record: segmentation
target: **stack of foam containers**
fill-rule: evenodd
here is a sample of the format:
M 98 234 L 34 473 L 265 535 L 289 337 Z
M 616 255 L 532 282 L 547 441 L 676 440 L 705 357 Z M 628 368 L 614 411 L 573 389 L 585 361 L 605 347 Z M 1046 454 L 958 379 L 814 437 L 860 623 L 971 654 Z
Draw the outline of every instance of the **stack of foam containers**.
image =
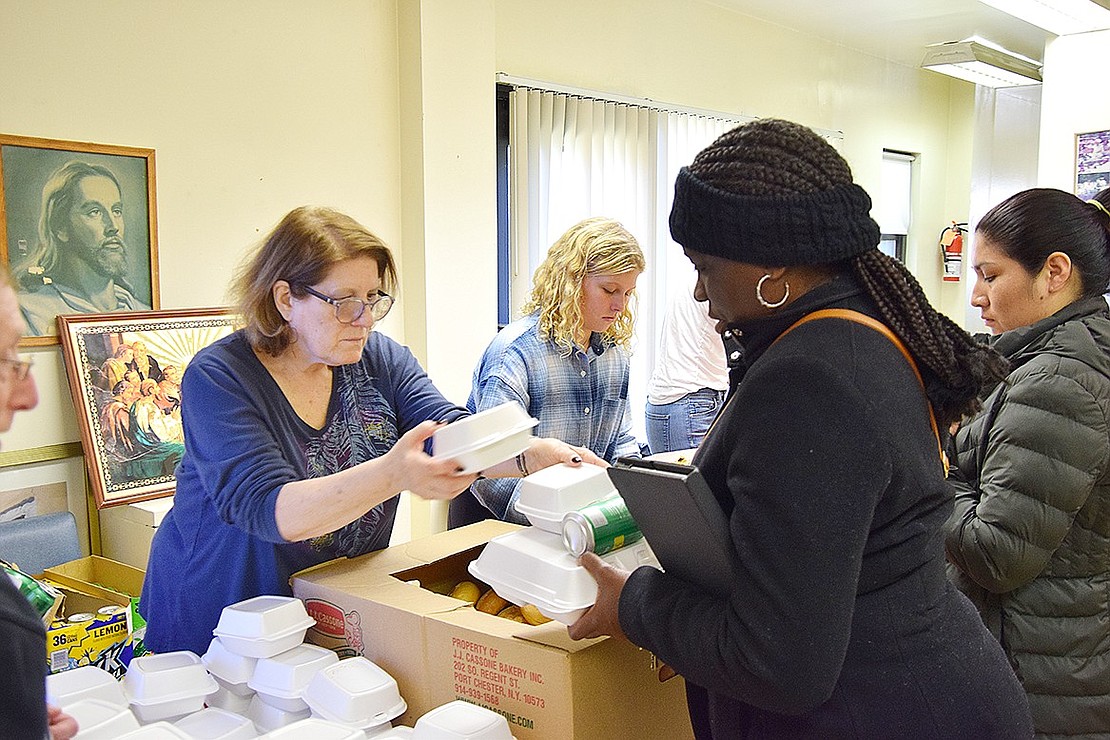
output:
M 216 691 L 217 683 L 207 672 L 199 656 L 190 651 L 175 651 L 156 654 L 148 654 L 132 660 L 122 681 L 122 688 L 131 710 L 142 725 L 163 721 L 170 722 L 202 709 L 208 696 Z
M 514 740 L 507 721 L 503 716 L 491 710 L 460 700 L 455 700 L 428 711 L 418 719 L 414 727 L 401 726 L 391 727 L 386 722 L 382 727 L 358 728 L 346 723 L 332 721 L 315 714 L 311 717 L 274 730 L 262 736 L 267 740 Z M 340 711 L 365 715 L 370 706 L 381 706 L 395 700 L 387 681 L 383 682 L 378 675 L 365 674 L 377 690 L 369 692 L 375 696 L 366 704 L 362 704 L 366 697 L 352 701 L 345 690 L 340 690 L 341 697 L 328 702 Z
M 334 652 L 302 642 L 307 631 L 314 623 L 299 599 L 286 596 L 264 595 L 242 601 L 224 608 L 214 631 L 214 637 L 203 657 L 204 664 L 217 683 L 217 689 L 209 699 L 210 706 L 248 719 L 256 732 L 261 734 L 308 717 L 310 713 L 300 696 L 304 686 L 314 670 L 338 659 Z
M 262 736 L 268 740 L 367 740 L 367 735 L 363 730 L 352 728 L 317 717 L 313 716 L 306 719 L 302 719 L 274 730 Z
M 99 667 L 86 666 L 47 676 L 47 702 L 62 707 L 79 721 L 79 740 L 152 740 L 156 738 L 205 738 L 209 740 L 246 740 L 261 737 L 289 740 L 400 740 L 422 736 L 500 740 L 504 735 L 441 734 L 442 727 L 461 720 L 468 710 L 453 710 L 439 719 L 430 716 L 419 736 L 414 728 L 391 725 L 407 708 L 394 678 L 372 661 L 360 656 L 341 661 L 334 652 L 303 641 L 313 622 L 298 599 L 280 596 L 261 596 L 225 607 L 205 655 L 185 651 L 151 654 L 135 658 L 121 682 Z M 490 712 L 494 719 L 504 721 L 498 714 Z
M 249 734 L 214 734 L 206 730 L 205 734 L 191 733 L 174 725 L 212 710 L 203 709 L 205 699 L 216 686 L 196 655 L 187 651 L 142 656 L 133 660 L 122 682 L 97 666 L 85 666 L 49 675 L 46 681 L 48 703 L 60 707 L 77 721 L 79 729 L 78 740 L 115 740 L 119 738 L 157 738 L 200 737 L 233 740 L 258 736 L 251 725 Z
M 46 676 L 46 703 L 65 708 L 78 700 L 94 699 L 126 708 L 128 703 L 120 683 L 111 673 L 97 666 L 86 665 Z
M 415 724 L 410 736 L 412 740 L 514 740 L 507 721 L 502 715 L 490 710 L 458 699 L 431 710 L 420 717 Z
M 217 682 L 218 690 L 207 699 L 208 706 L 222 709 L 239 714 L 245 714 L 255 691 L 247 685 L 254 672 L 258 659 L 239 655 L 226 648 L 220 638 L 214 636 L 202 658 L 208 672 Z
M 597 587 L 593 578 L 566 549 L 562 537 L 562 523 L 564 515 L 607 497 L 619 495 L 604 468 L 589 464 L 578 466 L 558 464 L 533 473 L 521 480 L 516 509 L 527 517 L 533 526 L 495 537 L 489 541 L 478 558 L 468 565 L 470 573 L 493 588 L 499 596 L 517 605 L 532 604 L 545 616 L 565 624 L 573 624 L 596 601 Z M 603 555 L 602 559 L 622 569 L 632 570 L 641 565 L 660 566 L 647 543 L 642 539 Z
M 239 714 L 215 707 L 210 706 L 176 721 L 172 725 L 190 737 L 211 740 L 251 740 L 259 735 L 251 720 Z
M 405 712 L 408 706 L 401 696 L 395 679 L 375 663 L 361 656 L 355 656 L 325 667 L 312 676 L 304 691 L 304 698 L 313 716 L 351 728 L 363 731 L 370 738 L 392 729 L 391 722 Z
M 193 736 L 169 722 L 165 721 L 158 721 L 140 727 L 125 734 L 117 736 L 117 740 L 192 740 Z M 83 740 L 83 736 L 79 733 L 76 740 Z

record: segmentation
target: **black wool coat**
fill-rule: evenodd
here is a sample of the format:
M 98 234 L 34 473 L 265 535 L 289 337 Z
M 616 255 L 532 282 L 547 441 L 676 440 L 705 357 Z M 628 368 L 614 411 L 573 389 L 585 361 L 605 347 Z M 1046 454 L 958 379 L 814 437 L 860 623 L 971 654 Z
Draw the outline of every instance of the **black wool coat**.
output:
M 946 581 L 942 527 L 952 507 L 922 389 L 905 358 L 888 339 L 871 328 L 839 319 L 814 320 L 771 343 L 799 317 L 822 307 L 844 307 L 879 317 L 876 308 L 849 277 L 842 277 L 815 289 L 769 319 L 738 325 L 745 354 L 727 404 L 692 462 L 700 468 L 730 522 L 732 544 L 740 565 L 731 596 L 722 599 L 660 571 L 640 567 L 628 580 L 620 600 L 620 625 L 633 642 L 648 649 L 708 695 L 708 722 L 714 738 L 1020 738 L 1032 735 L 1026 699 L 1001 650 L 971 604 Z
M 46 638 L 44 625 L 24 595 L 19 591 L 5 572 L 0 572 L 0 693 L 0 737 L 12 740 L 41 740 L 47 732 L 46 695 L 45 687 L 46 667 Z

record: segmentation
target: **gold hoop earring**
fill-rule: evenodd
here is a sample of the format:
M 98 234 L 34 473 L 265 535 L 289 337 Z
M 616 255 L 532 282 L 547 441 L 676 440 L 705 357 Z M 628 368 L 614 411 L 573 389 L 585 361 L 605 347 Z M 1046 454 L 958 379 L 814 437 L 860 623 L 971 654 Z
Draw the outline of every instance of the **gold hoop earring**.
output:
M 762 306 L 771 309 L 775 309 L 784 305 L 790 296 L 789 282 L 784 282 L 785 292 L 782 298 L 778 301 L 773 303 L 766 300 L 762 294 L 762 288 L 765 282 L 772 276 L 766 274 L 758 280 L 756 287 L 756 295 L 757 299 Z

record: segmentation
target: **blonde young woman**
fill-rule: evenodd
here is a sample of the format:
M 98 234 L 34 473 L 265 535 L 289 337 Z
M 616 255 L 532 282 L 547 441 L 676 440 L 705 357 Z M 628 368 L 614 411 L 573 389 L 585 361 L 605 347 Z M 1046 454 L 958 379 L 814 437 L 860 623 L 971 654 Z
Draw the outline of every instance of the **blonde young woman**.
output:
M 501 330 L 486 350 L 475 371 L 468 409 L 478 412 L 509 401 L 519 402 L 539 423 L 534 433 L 588 449 L 609 463 L 621 455 L 638 454 L 640 445 L 632 434 L 628 397 L 629 357 L 627 349 L 633 330 L 632 298 L 638 278 L 647 264 L 636 240 L 619 222 L 601 217 L 583 220 L 566 231 L 553 245 L 534 275 L 532 295 L 523 309 L 524 316 Z M 510 522 L 528 523 L 515 509 L 518 481 L 479 480 L 451 505 L 450 525 L 456 526 L 491 515 Z M 520 460 L 523 474 L 535 471 L 526 453 Z M 485 510 L 476 505 L 475 496 Z

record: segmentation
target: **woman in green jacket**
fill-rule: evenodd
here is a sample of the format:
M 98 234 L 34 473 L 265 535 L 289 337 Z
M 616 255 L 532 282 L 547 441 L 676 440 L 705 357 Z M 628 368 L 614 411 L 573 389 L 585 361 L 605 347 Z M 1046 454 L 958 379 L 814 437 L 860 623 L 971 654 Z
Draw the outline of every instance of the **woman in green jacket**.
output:
M 987 395 L 981 411 L 961 426 L 955 436 L 956 459 L 951 478 L 956 486 L 956 506 L 947 528 L 946 546 L 953 580 L 977 605 L 987 625 L 999 639 L 1028 695 L 1038 737 L 1110 735 L 1110 314 L 1102 296 L 1110 282 L 1110 216 L 1105 205 L 1050 188 L 1020 192 L 991 209 L 977 225 L 973 266 L 976 276 L 972 302 L 993 334 L 993 345 L 1011 364 L 1010 374 Z

